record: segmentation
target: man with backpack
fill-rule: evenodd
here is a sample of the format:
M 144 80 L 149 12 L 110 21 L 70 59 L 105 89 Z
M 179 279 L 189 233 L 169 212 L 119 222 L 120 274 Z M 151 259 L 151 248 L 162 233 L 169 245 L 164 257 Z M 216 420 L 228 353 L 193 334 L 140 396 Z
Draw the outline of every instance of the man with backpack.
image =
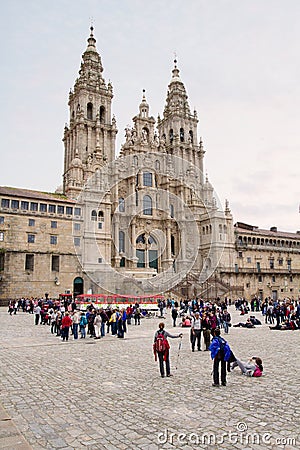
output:
M 220 336 L 220 329 L 216 328 L 213 333 L 213 339 L 210 345 L 209 349 L 211 352 L 211 357 L 213 360 L 213 386 L 216 387 L 220 386 L 219 379 L 219 366 L 221 362 L 221 382 L 223 386 L 226 386 L 226 363 L 230 358 L 231 354 L 231 350 L 227 341 Z
M 157 355 L 159 360 L 160 372 L 162 379 L 165 375 L 164 366 L 164 360 L 166 364 L 166 376 L 171 377 L 170 369 L 169 350 L 170 347 L 167 339 L 168 337 L 173 338 L 177 338 L 182 337 L 182 333 L 176 335 L 172 335 L 164 329 L 164 324 L 162 321 L 159 325 L 159 330 L 155 332 L 154 340 L 153 349 L 155 357 L 155 361 L 157 361 Z

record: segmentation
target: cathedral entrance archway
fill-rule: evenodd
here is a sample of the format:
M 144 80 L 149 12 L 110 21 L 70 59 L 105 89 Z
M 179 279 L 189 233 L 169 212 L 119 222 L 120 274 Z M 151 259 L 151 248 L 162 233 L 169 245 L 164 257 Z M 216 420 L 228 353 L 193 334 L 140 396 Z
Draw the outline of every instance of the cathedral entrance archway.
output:
M 74 298 L 79 295 L 83 294 L 84 292 L 83 290 L 84 286 L 84 282 L 82 278 L 80 277 L 76 277 L 73 282 L 73 294 Z

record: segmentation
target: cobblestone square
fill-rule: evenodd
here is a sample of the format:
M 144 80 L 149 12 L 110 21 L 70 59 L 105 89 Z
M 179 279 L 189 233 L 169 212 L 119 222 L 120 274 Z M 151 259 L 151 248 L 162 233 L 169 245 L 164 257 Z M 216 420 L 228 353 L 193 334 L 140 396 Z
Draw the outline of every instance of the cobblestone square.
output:
M 152 351 L 153 336 L 158 326 L 159 318 L 143 319 L 140 326 L 131 325 L 124 340 L 108 335 L 100 341 L 88 338 L 64 342 L 51 334 L 48 326 L 34 325 L 34 316 L 20 312 L 10 317 L 5 307 L 0 309 L 1 384 L 0 401 L 2 405 L 0 443 L 1 448 L 13 449 L 112 450 L 198 449 L 297 449 L 300 444 L 299 428 L 300 424 L 299 385 L 300 362 L 299 353 L 299 331 L 272 331 L 264 324 L 254 329 L 232 328 L 226 338 L 237 356 L 243 360 L 255 355 L 262 357 L 264 368 L 263 378 L 247 378 L 237 369 L 227 375 L 227 387 L 212 388 L 212 365 L 209 352 L 190 352 L 189 329 L 172 328 L 169 311 L 165 328 L 172 333 L 183 332 L 182 347 L 178 356 L 179 339 L 169 339 L 171 346 L 171 366 L 172 378 L 161 378 Z M 231 307 L 233 323 L 245 320 Z M 255 315 L 261 319 L 261 313 Z

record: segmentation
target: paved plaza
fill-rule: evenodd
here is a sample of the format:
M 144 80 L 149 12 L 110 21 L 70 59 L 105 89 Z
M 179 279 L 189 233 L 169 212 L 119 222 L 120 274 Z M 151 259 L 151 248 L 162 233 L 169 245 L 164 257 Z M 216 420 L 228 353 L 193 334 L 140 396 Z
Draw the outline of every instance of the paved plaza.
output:
M 190 352 L 189 329 L 172 328 L 169 312 L 166 321 L 166 329 L 172 333 L 183 332 L 182 349 L 177 359 L 179 339 L 170 339 L 172 378 L 161 378 L 152 351 L 153 336 L 160 319 L 143 319 L 140 326 L 131 325 L 124 340 L 109 335 L 99 341 L 88 338 L 63 342 L 51 334 L 48 326 L 34 325 L 34 316 L 25 313 L 9 316 L 6 308 L 0 308 L 0 372 L 1 376 L 0 409 L 0 448 L 15 449 L 108 450 L 205 449 L 295 449 L 300 447 L 300 424 L 299 385 L 300 363 L 299 353 L 300 331 L 272 331 L 265 325 L 253 329 L 231 328 L 227 339 L 236 355 L 244 360 L 252 356 L 262 356 L 265 371 L 262 378 L 247 378 L 237 369 L 227 375 L 227 387 L 213 388 L 211 375 L 212 365 L 209 352 Z M 247 320 L 230 307 L 234 323 Z

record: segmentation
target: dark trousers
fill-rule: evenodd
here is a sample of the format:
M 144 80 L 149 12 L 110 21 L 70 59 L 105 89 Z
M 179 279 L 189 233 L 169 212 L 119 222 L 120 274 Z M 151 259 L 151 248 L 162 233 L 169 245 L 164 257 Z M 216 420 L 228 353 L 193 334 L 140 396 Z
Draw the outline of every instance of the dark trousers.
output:
M 197 340 L 197 347 L 200 352 L 201 348 L 201 329 L 197 329 L 193 331 L 195 332 L 193 333 L 192 334 L 192 350 L 196 349 L 195 348 L 195 344 Z
M 159 361 L 160 371 L 161 376 L 163 376 L 165 375 L 164 370 L 164 352 L 159 352 L 157 353 Z M 166 374 L 169 375 L 170 375 L 170 364 L 169 357 L 169 353 L 168 351 L 167 355 L 165 363 L 166 363 Z
M 35 325 L 38 325 L 39 323 L 40 318 L 40 314 L 35 314 Z
M 213 378 L 214 384 L 219 384 L 219 365 L 221 362 L 221 381 L 222 383 L 226 383 L 226 363 L 223 358 L 218 355 L 216 355 L 215 359 L 214 357 L 213 368 Z
M 76 323 L 72 323 L 74 324 L 72 326 L 74 339 L 78 339 L 78 325 L 80 324 Z
M 64 327 L 63 329 L 62 327 L 61 334 L 63 341 L 66 341 L 64 340 L 68 341 L 69 335 L 69 327 Z
M 208 350 L 210 345 L 210 330 L 205 329 L 204 331 L 203 329 L 203 333 L 206 349 L 204 350 Z

